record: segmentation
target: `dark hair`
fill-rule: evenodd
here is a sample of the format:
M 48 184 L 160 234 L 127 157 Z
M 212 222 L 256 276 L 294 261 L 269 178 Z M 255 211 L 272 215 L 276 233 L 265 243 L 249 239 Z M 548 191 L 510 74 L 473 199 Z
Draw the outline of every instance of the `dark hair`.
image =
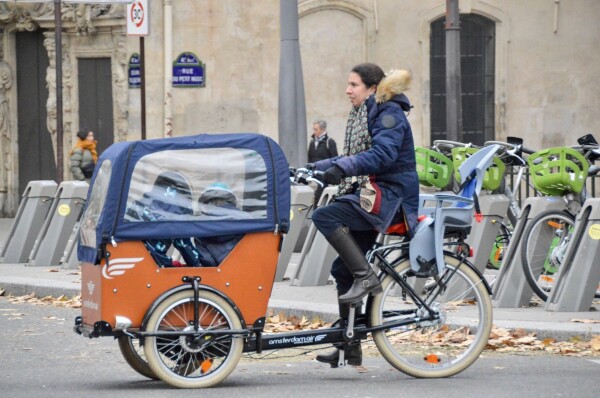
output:
M 90 131 L 89 129 L 82 129 L 84 130 L 79 130 L 76 134 L 79 139 L 83 141 L 84 139 L 85 141 Z
M 371 63 L 364 63 L 354 66 L 351 71 L 352 72 L 357 73 L 360 77 L 362 81 L 368 88 L 374 85 L 378 85 L 381 80 L 385 77 L 385 73 L 383 71 L 378 65 Z

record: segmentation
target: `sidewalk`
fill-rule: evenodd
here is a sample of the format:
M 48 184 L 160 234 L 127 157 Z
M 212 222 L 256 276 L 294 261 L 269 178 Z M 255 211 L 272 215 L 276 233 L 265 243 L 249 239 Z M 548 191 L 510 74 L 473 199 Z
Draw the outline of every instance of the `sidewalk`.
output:
M 600 334 L 600 301 L 595 301 L 591 311 L 581 312 L 548 312 L 542 307 L 516 308 L 512 309 L 494 308 L 494 323 L 499 327 L 510 329 L 521 328 L 537 334 L 538 338 L 550 337 L 559 340 L 565 340 L 575 336 L 586 338 L 593 334 Z M 5 290 L 5 294 L 22 295 L 33 293 L 41 297 L 65 295 L 71 297 L 79 294 L 81 281 L 78 270 L 63 269 L 59 267 L 29 267 L 23 264 L 0 264 L 0 290 Z M 292 286 L 289 281 L 275 282 L 269 305 L 270 309 L 276 312 L 283 311 L 288 315 L 304 315 L 310 319 L 317 316 L 326 321 L 337 320 L 337 306 L 335 285 L 302 287 Z M 12 225 L 12 219 L 0 219 L 0 249 L 2 248 Z M 286 278 L 294 275 L 299 255 L 294 253 L 286 273 Z

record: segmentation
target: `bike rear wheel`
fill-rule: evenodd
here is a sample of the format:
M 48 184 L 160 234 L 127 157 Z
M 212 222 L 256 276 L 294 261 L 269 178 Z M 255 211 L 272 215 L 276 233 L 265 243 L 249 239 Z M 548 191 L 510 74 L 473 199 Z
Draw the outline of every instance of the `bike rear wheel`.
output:
M 422 321 L 373 333 L 373 338 L 381 354 L 392 366 L 406 374 L 420 378 L 438 378 L 452 376 L 464 370 L 477 359 L 487 344 L 492 325 L 492 313 L 491 300 L 485 283 L 475 271 L 465 264 L 460 265 L 459 259 L 447 252 L 445 256 L 446 270 L 442 279 L 450 284 L 444 294 L 439 294 L 439 284 L 432 289 L 426 289 L 422 279 L 414 276 L 408 259 L 399 263 L 394 270 L 411 286 L 424 287 L 413 290 L 435 311 L 439 313 L 439 319 L 432 321 Z M 410 297 L 407 293 L 389 274 L 382 281 L 383 293 L 376 295 L 371 302 L 370 313 L 370 320 L 373 327 L 392 321 L 427 317 L 427 310 Z
M 121 335 L 118 339 L 119 348 L 126 362 L 138 373 L 143 376 L 153 380 L 158 380 L 158 378 L 151 370 L 145 358 L 143 346 L 140 345 L 140 339 L 135 339 L 127 335 Z
M 214 386 L 223 380 L 233 371 L 241 356 L 243 349 L 243 339 L 229 334 L 212 335 L 206 334 L 197 336 L 176 334 L 172 336 L 145 336 L 144 352 L 151 370 L 162 380 L 176 387 L 183 388 L 200 388 Z M 145 329 L 149 332 L 182 332 L 194 330 L 194 291 L 186 290 L 168 297 L 157 306 L 150 316 Z M 234 309 L 224 299 L 213 293 L 201 290 L 198 295 L 199 311 L 198 315 L 200 331 L 241 329 L 241 322 Z
M 522 267 L 527 281 L 537 296 L 546 302 L 553 288 L 565 254 L 574 230 L 574 218 L 570 213 L 563 211 L 549 211 L 541 213 L 529 221 L 523 233 L 521 256 Z

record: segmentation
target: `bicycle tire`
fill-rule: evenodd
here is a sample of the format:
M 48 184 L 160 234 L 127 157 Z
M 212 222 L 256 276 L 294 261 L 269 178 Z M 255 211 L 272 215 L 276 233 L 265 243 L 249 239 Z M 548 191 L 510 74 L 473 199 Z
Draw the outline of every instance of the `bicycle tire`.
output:
M 408 375 L 419 378 L 439 378 L 452 376 L 466 369 L 480 356 L 488 341 L 492 326 L 492 311 L 491 300 L 487 287 L 479 274 L 466 264 L 459 266 L 460 260 L 453 254 L 445 253 L 446 271 L 442 279 L 451 282 L 447 290 L 432 301 L 440 286 L 434 289 L 417 289 L 416 294 L 423 298 L 429 297 L 432 306 L 440 311 L 440 320 L 428 322 L 423 321 L 396 328 L 373 332 L 373 338 L 378 349 L 384 358 L 395 368 Z M 371 326 L 375 327 L 389 321 L 417 316 L 424 319 L 426 310 L 417 306 L 389 274 L 382 281 L 383 292 L 373 297 L 370 303 L 370 318 Z M 415 277 L 411 269 L 409 260 L 405 259 L 394 268 L 412 287 L 422 280 Z M 404 310 L 412 311 L 416 315 L 407 315 Z M 474 312 L 476 316 L 465 316 Z
M 522 236 L 521 261 L 526 280 L 536 295 L 546 302 L 555 284 L 555 276 L 559 271 L 565 253 L 573 233 L 574 217 L 566 211 L 549 210 L 539 214 L 529 221 L 525 228 Z
M 123 335 L 118 338 L 118 344 L 121 352 L 127 364 L 139 374 L 152 380 L 157 380 L 159 379 L 151 370 L 145 358 L 143 350 L 143 346 L 140 346 L 139 339 L 134 339 L 127 335 Z
M 214 386 L 226 378 L 235 369 L 243 350 L 243 339 L 225 334 L 218 337 L 207 335 L 197 338 L 181 335 L 172 337 L 166 336 L 145 336 L 144 352 L 150 368 L 160 379 L 173 386 L 180 388 L 204 388 Z M 151 314 L 148 320 L 146 331 L 152 332 L 163 331 L 183 331 L 193 329 L 194 305 L 194 291 L 186 290 L 174 294 L 164 299 Z M 241 322 L 233 308 L 225 300 L 214 293 L 200 290 L 198 296 L 200 330 L 214 330 L 241 329 Z

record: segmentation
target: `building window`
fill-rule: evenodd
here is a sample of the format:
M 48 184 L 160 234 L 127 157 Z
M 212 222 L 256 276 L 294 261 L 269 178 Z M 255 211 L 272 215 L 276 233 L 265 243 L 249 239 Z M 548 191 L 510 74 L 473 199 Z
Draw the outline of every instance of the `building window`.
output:
M 461 141 L 481 145 L 486 141 L 495 139 L 494 123 L 495 47 L 495 23 L 491 20 L 475 14 L 460 14 L 461 83 L 462 113 L 463 129 Z M 445 40 L 444 17 L 431 23 L 430 89 L 431 107 L 431 141 L 447 138 L 446 119 L 446 77 Z

